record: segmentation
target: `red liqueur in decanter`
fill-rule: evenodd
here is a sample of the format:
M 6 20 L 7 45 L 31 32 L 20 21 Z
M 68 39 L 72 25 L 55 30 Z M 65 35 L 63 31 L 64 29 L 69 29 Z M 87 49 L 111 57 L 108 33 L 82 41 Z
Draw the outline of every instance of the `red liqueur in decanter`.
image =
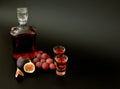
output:
M 34 28 L 31 26 L 27 25 L 28 16 L 28 12 L 27 8 L 17 8 L 17 16 L 19 24 L 18 26 L 12 27 L 10 32 L 12 40 L 13 48 L 13 55 L 12 55 L 14 59 L 18 59 L 21 55 L 22 56 L 26 58 L 32 58 L 30 59 L 34 58 L 35 51 L 36 47 L 35 49 L 36 41 L 36 33 L 35 28 Z

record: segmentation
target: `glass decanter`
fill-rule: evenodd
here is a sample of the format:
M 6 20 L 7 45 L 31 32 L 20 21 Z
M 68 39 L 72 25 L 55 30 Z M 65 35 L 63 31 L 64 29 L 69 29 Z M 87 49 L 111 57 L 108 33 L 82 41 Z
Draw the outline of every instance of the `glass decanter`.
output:
M 34 57 L 35 51 L 36 47 L 35 49 L 36 39 L 36 33 L 35 28 L 34 28 L 31 26 L 27 25 L 28 16 L 28 12 L 27 8 L 17 8 L 17 17 L 19 24 L 18 26 L 12 27 L 10 32 L 12 39 L 13 49 L 13 53 L 12 55 L 14 59 L 18 59 L 20 56 L 24 56 L 23 57 L 32 59 Z

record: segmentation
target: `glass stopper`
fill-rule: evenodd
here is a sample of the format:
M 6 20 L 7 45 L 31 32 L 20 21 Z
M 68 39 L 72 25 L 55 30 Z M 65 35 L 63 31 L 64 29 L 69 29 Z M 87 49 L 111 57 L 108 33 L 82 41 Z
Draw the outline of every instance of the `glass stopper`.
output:
M 18 21 L 20 25 L 24 25 L 27 24 L 28 16 L 28 12 L 27 8 L 17 8 L 17 15 Z

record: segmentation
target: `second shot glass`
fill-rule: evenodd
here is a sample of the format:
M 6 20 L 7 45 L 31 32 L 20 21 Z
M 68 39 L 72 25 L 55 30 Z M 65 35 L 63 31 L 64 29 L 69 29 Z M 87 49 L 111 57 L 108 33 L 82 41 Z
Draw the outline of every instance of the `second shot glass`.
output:
M 56 74 L 59 76 L 64 76 L 66 74 L 66 70 L 68 58 L 67 56 L 63 54 L 64 55 L 56 55 L 55 58 L 56 70 Z

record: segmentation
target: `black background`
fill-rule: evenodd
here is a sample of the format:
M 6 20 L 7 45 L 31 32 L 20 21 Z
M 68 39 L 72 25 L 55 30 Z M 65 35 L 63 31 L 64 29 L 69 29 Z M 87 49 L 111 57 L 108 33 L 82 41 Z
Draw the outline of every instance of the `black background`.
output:
M 39 89 L 37 88 L 46 89 L 120 89 L 120 31 L 120 9 L 119 0 L 80 0 L 0 0 L 0 89 Z M 16 14 L 16 7 L 27 7 L 29 11 L 29 17 L 28 24 L 37 27 L 37 48 L 44 51 L 53 56 L 52 47 L 59 44 L 66 46 L 66 53 L 69 58 L 66 77 L 60 79 L 55 73 L 47 72 L 40 72 L 34 76 L 29 76 L 25 78 L 22 82 L 17 82 L 14 76 L 16 69 L 15 64 L 11 57 L 12 53 L 12 48 L 11 39 L 9 34 L 11 27 L 18 25 Z

